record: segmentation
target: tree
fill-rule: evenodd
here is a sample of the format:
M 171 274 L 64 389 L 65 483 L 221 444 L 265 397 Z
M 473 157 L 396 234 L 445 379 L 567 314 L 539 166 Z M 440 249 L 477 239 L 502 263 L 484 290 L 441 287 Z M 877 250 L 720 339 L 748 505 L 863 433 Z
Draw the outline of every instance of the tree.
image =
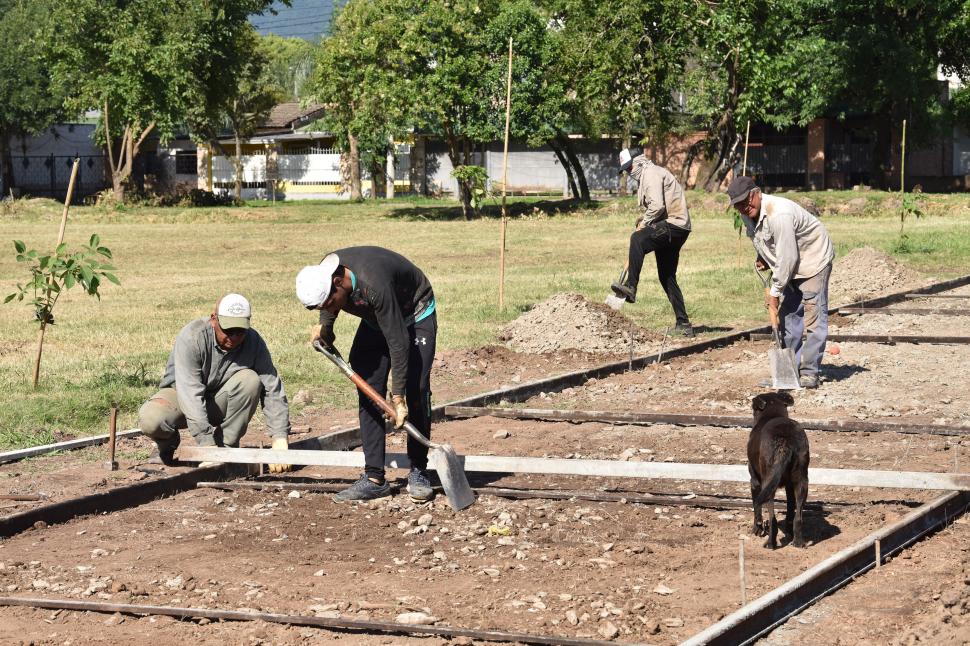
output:
M 73 111 L 100 110 L 99 134 L 106 146 L 115 196 L 123 200 L 135 158 L 149 135 L 156 133 L 163 140 L 169 139 L 194 111 L 207 109 L 226 95 L 226 84 L 219 79 L 231 79 L 241 68 L 233 37 L 247 22 L 249 15 L 263 11 L 270 4 L 270 0 L 56 0 L 47 35 L 52 80 L 67 95 L 66 107 Z
M 47 0 L 0 0 L 0 60 L 0 168 L 2 172 L 0 182 L 7 190 L 14 185 L 12 166 L 11 141 L 14 136 L 38 133 L 55 121 L 60 116 L 63 99 L 52 88 L 44 65 L 41 33 L 50 8 Z
M 288 38 L 270 34 L 261 37 L 263 50 L 268 58 L 268 75 L 276 85 L 283 90 L 285 101 L 299 101 L 306 98 L 308 87 L 307 83 L 313 75 L 315 64 L 315 50 L 313 44 L 301 38 Z

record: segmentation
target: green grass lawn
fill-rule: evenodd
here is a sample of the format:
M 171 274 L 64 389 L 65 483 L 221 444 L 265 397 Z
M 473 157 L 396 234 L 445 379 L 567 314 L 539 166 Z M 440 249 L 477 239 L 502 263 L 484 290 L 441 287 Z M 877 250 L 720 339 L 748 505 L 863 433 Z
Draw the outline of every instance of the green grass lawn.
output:
M 352 244 L 375 244 L 393 248 L 413 260 L 431 278 L 439 304 L 439 347 L 444 350 L 494 343 L 500 328 L 533 304 L 561 291 L 577 292 L 599 303 L 622 267 L 635 214 L 632 198 L 615 200 L 577 209 L 566 203 L 518 199 L 511 206 L 506 259 L 506 309 L 498 309 L 499 222 L 497 205 L 489 205 L 485 218 L 463 222 L 455 202 L 407 198 L 388 202 L 253 203 L 241 208 L 182 209 L 73 207 L 65 238 L 70 247 L 79 246 L 95 231 L 113 252 L 122 286 L 105 285 L 101 302 L 78 292 L 66 292 L 55 308 L 56 325 L 47 331 L 39 390 L 29 386 L 38 329 L 27 306 L 16 302 L 0 307 L 0 449 L 44 443 L 56 436 L 104 433 L 111 402 L 119 402 L 121 428 L 134 427 L 138 407 L 154 390 L 176 333 L 189 320 L 209 314 L 221 293 L 238 290 L 254 303 L 254 326 L 266 338 L 291 397 L 302 388 L 314 393 L 314 407 L 352 407 L 355 396 L 341 376 L 308 347 L 307 334 L 316 317 L 302 308 L 294 294 L 294 276 L 303 265 L 318 262 L 327 251 Z M 923 219 L 906 221 L 906 239 L 900 240 L 897 196 L 884 193 L 827 192 L 796 195 L 816 201 L 840 253 L 865 244 L 894 254 L 902 263 L 941 278 L 967 273 L 970 255 L 970 196 L 925 196 Z M 723 195 L 689 194 L 695 229 L 682 254 L 679 278 L 694 325 L 737 327 L 762 321 L 761 285 L 750 269 L 753 253 L 745 239 L 738 268 L 738 239 Z M 0 297 L 28 278 L 24 267 L 14 261 L 13 238 L 44 251 L 53 247 L 62 207 L 47 200 L 22 200 L 0 211 L 3 228 L 0 257 Z M 622 311 L 643 326 L 660 329 L 674 321 L 658 283 L 652 260 L 647 258 L 636 305 Z M 358 319 L 343 315 L 337 323 L 338 347 L 348 349 Z

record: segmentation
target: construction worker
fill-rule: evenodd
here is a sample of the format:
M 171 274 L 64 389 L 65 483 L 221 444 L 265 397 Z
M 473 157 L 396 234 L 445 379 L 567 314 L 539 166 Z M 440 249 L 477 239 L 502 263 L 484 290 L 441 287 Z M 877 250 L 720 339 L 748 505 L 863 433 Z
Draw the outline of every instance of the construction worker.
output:
M 612 284 L 613 291 L 620 297 L 631 303 L 636 302 L 636 292 L 645 255 L 654 251 L 659 281 L 674 311 L 676 322 L 673 333 L 693 338 L 694 334 L 676 277 L 680 252 L 691 231 L 691 221 L 683 189 L 671 173 L 664 168 L 656 165 L 638 148 L 624 149 L 620 152 L 620 172 L 629 172 L 629 176 L 639 183 L 637 193 L 637 204 L 644 212 L 636 221 L 636 229 L 630 238 L 628 266 L 623 280 Z
M 794 351 L 799 369 L 799 384 L 804 388 L 818 388 L 819 373 L 828 333 L 828 286 L 835 254 L 829 235 L 821 221 L 792 200 L 764 194 L 750 177 L 742 176 L 734 179 L 727 189 L 731 203 L 741 214 L 747 233 L 757 253 L 756 265 L 760 271 L 770 267 L 772 274 L 771 283 L 765 294 L 765 306 L 778 316 L 786 347 Z
M 231 293 L 220 298 L 210 316 L 194 320 L 181 329 L 176 339 L 158 390 L 139 410 L 140 431 L 155 441 L 158 451 L 157 461 L 169 466 L 177 464 L 174 455 L 180 441 L 179 429 L 187 428 L 198 446 L 217 446 L 238 447 L 261 400 L 273 450 L 287 450 L 290 427 L 288 404 L 283 387 L 264 340 L 250 325 L 251 305 L 243 295 Z M 270 471 L 276 473 L 289 470 L 290 465 L 270 465 Z
M 430 374 L 435 354 L 437 329 L 436 306 L 431 284 L 423 272 L 406 258 L 390 250 L 372 245 L 341 249 L 329 254 L 318 264 L 304 267 L 296 278 L 297 297 L 307 309 L 320 311 L 319 323 L 311 331 L 311 344 L 318 340 L 331 349 L 335 341 L 334 323 L 340 310 L 361 318 L 349 355 L 350 366 L 379 393 L 387 392 L 389 374 L 391 399 L 396 412 L 395 427 L 400 429 L 408 418 L 422 435 L 430 438 L 431 406 Z M 363 394 L 359 392 L 359 419 L 366 470 L 357 482 L 334 496 L 335 501 L 366 500 L 388 496 L 391 490 L 385 479 L 385 430 L 382 411 Z M 407 453 L 411 466 L 407 481 L 407 489 L 414 502 L 427 502 L 435 496 L 426 471 L 428 448 L 408 436 Z

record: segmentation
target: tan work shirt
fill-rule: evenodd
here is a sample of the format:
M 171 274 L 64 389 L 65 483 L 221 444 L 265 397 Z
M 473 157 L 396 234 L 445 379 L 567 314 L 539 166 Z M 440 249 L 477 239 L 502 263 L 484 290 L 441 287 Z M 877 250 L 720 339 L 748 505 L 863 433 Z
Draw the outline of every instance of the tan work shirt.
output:
M 645 210 L 642 224 L 650 224 L 666 220 L 671 225 L 690 231 L 691 223 L 684 191 L 674 176 L 666 169 L 655 164 L 643 155 L 635 159 L 630 172 L 631 177 L 639 182 L 637 197 L 638 205 Z
M 833 245 L 825 227 L 818 219 L 796 203 L 785 198 L 762 194 L 760 217 L 756 223 L 742 214 L 747 233 L 760 257 L 768 264 L 772 271 L 771 296 L 780 297 L 786 285 L 793 279 L 803 279 L 815 276 L 834 260 L 835 254 Z

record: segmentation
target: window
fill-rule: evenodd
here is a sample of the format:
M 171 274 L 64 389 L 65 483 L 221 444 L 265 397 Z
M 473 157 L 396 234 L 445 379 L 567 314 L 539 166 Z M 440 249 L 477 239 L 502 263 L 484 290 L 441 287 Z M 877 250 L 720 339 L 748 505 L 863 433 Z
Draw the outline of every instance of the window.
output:
M 176 165 L 175 174 L 193 175 L 197 174 L 197 151 L 177 151 L 175 157 Z

